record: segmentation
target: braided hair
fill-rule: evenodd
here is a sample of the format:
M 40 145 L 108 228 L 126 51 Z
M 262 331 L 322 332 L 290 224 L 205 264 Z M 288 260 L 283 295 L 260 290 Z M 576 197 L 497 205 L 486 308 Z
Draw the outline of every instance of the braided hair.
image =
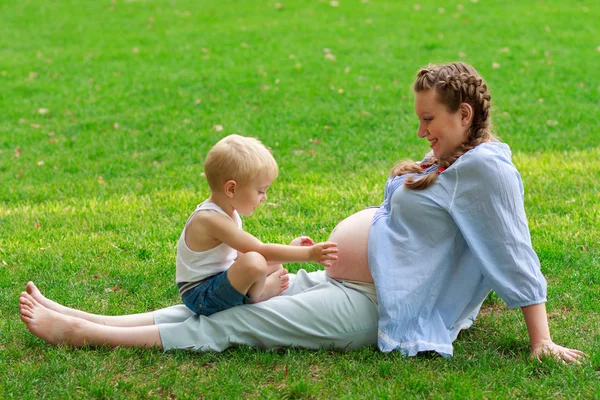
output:
M 473 67 L 461 62 L 439 65 L 430 65 L 420 70 L 413 85 L 413 89 L 416 93 L 434 90 L 438 101 L 447 107 L 448 111 L 452 113 L 456 113 L 462 103 L 467 103 L 472 107 L 473 117 L 466 140 L 451 154 L 438 158 L 432 155 L 429 159 L 429 165 L 436 164 L 439 168 L 428 174 L 416 179 L 411 175 L 403 182 L 407 188 L 417 190 L 425 189 L 434 183 L 441 172 L 453 164 L 460 156 L 482 143 L 491 141 L 495 138 L 491 132 L 490 104 L 491 96 L 483 79 Z M 410 160 L 405 160 L 398 163 L 392 170 L 392 176 L 398 176 L 406 174 L 421 174 L 424 167 Z

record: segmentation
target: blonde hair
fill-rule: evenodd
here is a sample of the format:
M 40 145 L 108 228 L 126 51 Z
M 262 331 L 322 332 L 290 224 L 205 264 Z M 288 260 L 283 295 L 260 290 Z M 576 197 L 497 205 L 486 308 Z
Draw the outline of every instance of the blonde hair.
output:
M 425 189 L 434 183 L 441 172 L 453 164 L 461 155 L 482 143 L 491 141 L 495 138 L 491 131 L 490 107 L 491 97 L 487 86 L 480 74 L 470 65 L 460 62 L 454 62 L 449 64 L 429 65 L 418 72 L 413 87 L 415 93 L 424 92 L 432 90 L 436 93 L 436 97 L 439 102 L 447 107 L 448 111 L 453 113 L 457 112 L 462 103 L 468 103 L 473 109 L 473 118 L 468 133 L 467 140 L 453 153 L 438 159 L 431 154 L 427 165 L 437 164 L 438 169 L 428 174 L 416 179 L 412 176 L 407 177 L 404 184 L 407 188 L 417 190 Z M 398 176 L 406 174 L 419 174 L 423 172 L 424 167 L 410 160 L 403 160 L 392 168 L 392 176 Z
M 250 183 L 260 175 L 263 174 L 273 181 L 278 175 L 278 165 L 270 152 L 258 139 L 251 137 L 246 137 L 234 134 L 225 137 L 215 144 L 208 153 L 205 161 L 204 168 L 205 174 L 212 192 L 223 190 L 223 184 L 229 180 L 233 180 L 240 185 L 245 185 Z

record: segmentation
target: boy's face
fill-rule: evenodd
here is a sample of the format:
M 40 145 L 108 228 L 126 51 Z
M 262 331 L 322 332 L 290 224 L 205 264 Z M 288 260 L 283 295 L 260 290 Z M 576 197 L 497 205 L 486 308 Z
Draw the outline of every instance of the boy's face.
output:
M 267 199 L 267 191 L 273 180 L 265 176 L 260 176 L 249 184 L 237 186 L 234 198 L 234 207 L 241 215 L 250 216 L 259 205 Z

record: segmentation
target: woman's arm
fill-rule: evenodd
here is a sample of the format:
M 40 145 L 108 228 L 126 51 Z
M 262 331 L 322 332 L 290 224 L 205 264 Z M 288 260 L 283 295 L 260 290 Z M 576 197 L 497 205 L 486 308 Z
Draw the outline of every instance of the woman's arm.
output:
M 542 355 L 547 355 L 568 363 L 580 363 L 579 359 L 587 356 L 586 354 L 578 350 L 563 347 L 552 342 L 549 329 L 546 311 L 545 303 L 541 303 L 533 305 L 521 307 L 528 330 L 532 352 L 532 356 L 540 359 Z
M 521 307 L 528 328 L 533 356 L 539 358 L 543 355 L 549 355 L 567 362 L 577 362 L 585 353 L 556 345 L 551 339 L 545 307 L 546 295 L 546 281 L 540 270 L 539 260 L 532 246 L 525 212 L 522 181 L 508 154 L 498 149 L 480 146 L 461 157 L 457 163 L 457 168 L 447 170 L 443 174 L 452 174 L 455 191 L 450 210 L 451 214 L 477 261 L 488 285 L 506 302 L 509 308 Z

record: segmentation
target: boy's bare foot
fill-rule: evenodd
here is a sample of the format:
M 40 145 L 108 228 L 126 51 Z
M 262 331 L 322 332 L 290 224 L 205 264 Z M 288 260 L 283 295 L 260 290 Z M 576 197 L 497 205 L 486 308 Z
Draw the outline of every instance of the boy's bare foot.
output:
M 290 275 L 289 277 L 288 272 L 286 269 L 282 269 L 282 274 L 280 275 L 281 287 L 280 291 L 279 291 L 278 295 L 289 288 Z
M 83 345 L 83 343 L 77 343 L 73 341 L 72 334 L 78 325 L 80 321 L 76 318 L 61 314 L 46 307 L 39 302 L 30 293 L 22 292 L 19 299 L 20 318 L 31 332 L 45 341 L 51 344 L 67 344 L 77 346 Z
M 264 287 L 258 302 L 267 300 L 280 294 L 289 287 L 289 280 L 288 271 L 283 268 L 278 270 L 267 276 Z

